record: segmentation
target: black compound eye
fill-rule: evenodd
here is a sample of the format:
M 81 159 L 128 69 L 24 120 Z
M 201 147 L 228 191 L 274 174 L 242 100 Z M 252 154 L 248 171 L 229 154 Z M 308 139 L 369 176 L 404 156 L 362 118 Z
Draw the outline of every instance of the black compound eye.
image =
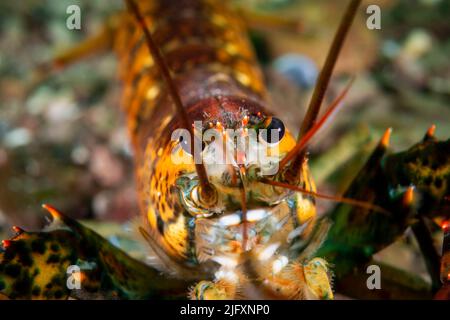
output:
M 179 143 L 184 151 L 192 155 L 191 149 L 191 145 L 189 140 L 184 138 L 185 137 L 181 135 L 178 139 Z M 205 142 L 202 142 L 202 151 L 204 150 L 206 146 Z
M 191 146 L 188 140 L 186 138 L 185 140 L 183 136 L 180 136 L 179 138 L 179 142 L 183 150 L 188 153 L 191 154 Z
M 284 137 L 285 133 L 285 127 L 282 121 L 279 119 L 275 117 L 270 117 L 269 120 L 267 127 L 265 129 L 267 130 L 261 130 L 260 137 L 265 141 L 270 144 L 277 143 Z M 272 130 L 276 130 L 276 134 L 272 134 Z

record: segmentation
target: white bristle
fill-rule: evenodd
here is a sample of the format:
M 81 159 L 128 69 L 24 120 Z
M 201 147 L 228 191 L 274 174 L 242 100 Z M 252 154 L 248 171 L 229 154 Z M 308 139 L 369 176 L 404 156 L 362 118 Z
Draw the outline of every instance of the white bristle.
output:
M 269 245 L 260 252 L 258 256 L 258 259 L 262 261 L 268 260 L 275 252 L 278 248 L 280 244 L 278 243 L 274 243 Z
M 246 217 L 247 221 L 252 222 L 261 220 L 266 217 L 268 216 L 268 214 L 266 210 L 261 209 L 257 209 L 255 210 L 251 210 L 247 212 Z
M 241 217 L 237 214 L 232 214 L 221 217 L 218 222 L 224 226 L 229 226 L 238 225 L 241 221 Z
M 232 257 L 224 256 L 216 256 L 211 259 L 214 261 L 225 267 L 231 268 L 235 268 L 236 267 L 238 263 L 236 259 Z
M 274 274 L 275 274 L 281 271 L 288 263 L 288 258 L 285 256 L 281 256 L 273 262 L 272 269 Z

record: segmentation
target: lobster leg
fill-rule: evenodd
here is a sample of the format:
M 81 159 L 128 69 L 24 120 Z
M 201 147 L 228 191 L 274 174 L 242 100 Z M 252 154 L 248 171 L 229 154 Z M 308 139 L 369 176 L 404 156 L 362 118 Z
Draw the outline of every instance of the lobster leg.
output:
M 141 262 L 133 259 L 93 231 L 83 226 L 79 223 L 63 215 L 50 206 L 44 206 L 53 216 L 53 223 L 41 232 L 27 232 L 15 227 L 16 236 L 9 240 L 2 241 L 3 249 L 0 253 L 0 296 L 12 299 L 53 299 L 80 298 L 137 299 L 173 297 L 183 297 L 189 283 L 182 280 L 166 279 L 162 282 L 160 273 Z
M 271 265 L 271 269 L 263 281 L 263 285 L 270 290 L 273 295 L 278 298 L 300 300 L 306 299 L 313 300 L 319 299 L 324 300 L 334 299 L 331 283 L 331 275 L 329 271 L 328 263 L 323 258 L 314 258 L 304 261 L 295 260 L 289 263 L 279 271 L 279 267 L 284 257 L 282 256 L 275 259 Z
M 260 30 L 262 31 L 275 29 L 276 30 L 292 32 L 297 33 L 302 30 L 302 24 L 299 20 L 292 17 L 287 17 L 279 15 L 262 13 L 248 8 L 243 6 L 237 8 L 238 13 L 242 15 L 249 28 L 255 30 Z
M 235 273 L 231 271 L 221 271 L 224 272 L 228 272 L 231 274 L 225 274 L 216 276 L 216 279 L 212 281 L 200 281 L 190 289 L 189 298 L 193 300 L 232 300 L 238 298 L 238 289 L 242 280 L 242 276 Z
M 256 264 L 255 270 L 257 272 L 265 287 L 270 290 L 273 295 L 283 298 L 294 299 L 334 299 L 332 288 L 332 275 L 327 261 L 319 257 L 316 253 L 317 249 L 321 246 L 329 228 L 329 223 L 327 218 L 321 218 L 315 224 L 307 238 L 303 239 L 299 238 L 291 244 L 289 251 L 284 255 L 276 255 L 269 261 L 261 261 L 253 259 Z
M 444 223 L 442 228 L 444 233 L 443 245 L 442 246 L 442 253 L 440 273 L 441 273 L 440 277 L 443 284 L 442 288 L 439 290 L 435 296 L 435 299 L 440 300 L 450 300 L 450 227 L 448 221 Z
M 440 259 L 438 254 L 433 243 L 433 240 L 425 221 L 425 217 L 419 216 L 417 222 L 411 226 L 413 232 L 416 239 L 418 243 L 423 256 L 424 256 L 427 269 L 430 275 L 432 284 L 432 291 L 435 292 L 440 288 Z
M 221 269 L 216 274 L 216 279 L 213 281 L 201 281 L 191 288 L 189 298 L 197 300 L 216 300 L 246 298 L 255 299 L 333 299 L 333 294 L 331 286 L 331 279 L 327 263 L 326 261 L 320 258 L 314 258 L 304 261 L 297 261 L 289 263 L 287 257 L 282 255 L 274 255 L 271 259 L 257 262 L 257 265 L 249 266 L 249 264 L 254 264 L 257 260 L 249 261 L 240 266 L 245 270 L 239 270 Z
M 108 50 L 112 47 L 115 31 L 117 29 L 122 18 L 122 15 L 117 14 L 109 17 L 102 29 L 97 33 L 78 44 L 57 54 L 49 61 L 44 62 L 39 65 L 33 70 L 27 92 L 30 92 L 49 78 L 56 72 L 92 55 Z
M 56 55 L 52 60 L 51 64 L 53 68 L 59 69 L 64 68 L 85 58 L 89 56 L 100 52 L 106 50 L 110 48 L 112 44 L 113 30 L 112 26 L 108 23 L 100 32 L 73 47 L 66 50 Z

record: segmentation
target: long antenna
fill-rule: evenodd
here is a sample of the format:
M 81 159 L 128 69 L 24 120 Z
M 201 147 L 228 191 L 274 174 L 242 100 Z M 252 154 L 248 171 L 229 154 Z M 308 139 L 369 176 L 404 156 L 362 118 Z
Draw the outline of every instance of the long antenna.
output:
M 333 196 L 319 193 L 285 183 L 266 179 L 264 179 L 259 182 L 266 184 L 295 191 L 303 194 L 310 195 L 316 198 L 324 199 L 336 202 L 349 204 L 353 206 L 364 208 L 370 210 L 376 211 L 384 214 L 388 214 L 390 212 L 381 207 L 368 202 L 354 199 L 337 196 Z
M 306 148 L 308 144 L 315 135 L 324 125 L 337 111 L 341 105 L 342 100 L 344 99 L 350 88 L 355 78 L 352 78 L 340 95 L 335 99 L 329 107 L 325 114 L 314 124 L 306 134 L 301 137 L 301 138 L 296 144 L 280 162 L 279 165 L 279 170 L 282 170 L 287 163 L 301 152 Z
M 320 73 L 306 114 L 301 125 L 297 141 L 300 141 L 305 134 L 313 127 L 319 114 L 321 105 L 323 101 L 332 73 L 346 37 L 351 26 L 361 1 L 362 0 L 351 0 L 347 8 L 334 37 L 332 44 L 329 50 L 323 67 Z M 294 167 L 301 163 L 301 159 L 305 156 L 303 151 L 292 162 Z
M 189 131 L 191 135 L 191 150 L 195 151 L 194 144 L 194 131 L 192 127 L 192 123 L 186 110 L 183 105 L 175 84 L 172 78 L 168 67 L 158 47 L 154 41 L 144 18 L 141 14 L 139 8 L 133 0 L 125 0 L 129 9 L 134 15 L 137 21 L 140 25 L 144 33 L 147 45 L 151 54 L 154 59 L 167 86 L 169 93 L 172 98 L 181 119 L 183 127 Z M 200 163 L 195 163 L 195 165 L 201 188 L 201 194 L 204 200 L 208 200 L 214 191 L 214 190 L 208 180 L 206 169 L 202 162 Z

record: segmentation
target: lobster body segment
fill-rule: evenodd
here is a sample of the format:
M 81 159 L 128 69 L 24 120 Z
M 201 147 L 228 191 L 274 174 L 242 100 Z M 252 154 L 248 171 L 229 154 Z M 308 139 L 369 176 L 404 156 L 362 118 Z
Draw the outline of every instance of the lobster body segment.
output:
M 207 97 L 218 96 L 231 96 L 252 98 L 258 100 L 266 94 L 261 73 L 252 48 L 246 36 L 245 26 L 242 19 L 218 1 L 170 1 L 142 1 L 138 3 L 155 41 L 171 71 L 184 105 L 188 107 Z M 145 140 L 147 136 L 158 136 L 157 130 L 141 133 L 141 124 L 154 130 L 159 121 L 167 117 L 176 118 L 172 108 L 168 107 L 165 101 L 169 99 L 160 73 L 146 45 L 143 32 L 132 15 L 124 15 L 120 26 L 116 31 L 114 47 L 119 59 L 119 74 L 124 83 L 123 103 L 128 120 L 128 126 L 132 137 Z

